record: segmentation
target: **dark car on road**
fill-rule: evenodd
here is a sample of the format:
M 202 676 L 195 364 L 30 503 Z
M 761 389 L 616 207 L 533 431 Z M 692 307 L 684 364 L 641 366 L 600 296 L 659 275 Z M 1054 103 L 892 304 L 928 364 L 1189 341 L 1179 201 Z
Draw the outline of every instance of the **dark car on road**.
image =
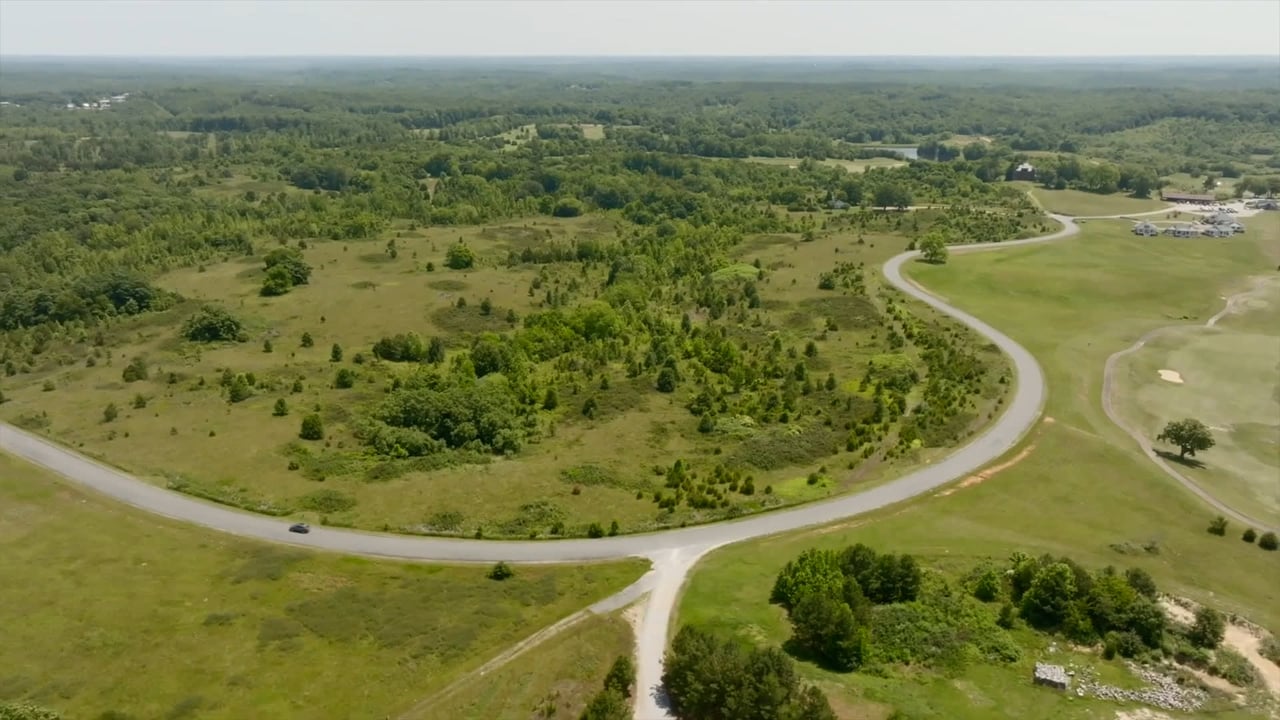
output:
M 305 523 L 297 523 L 289 526 L 289 531 L 294 533 L 305 534 L 310 532 L 310 526 Z

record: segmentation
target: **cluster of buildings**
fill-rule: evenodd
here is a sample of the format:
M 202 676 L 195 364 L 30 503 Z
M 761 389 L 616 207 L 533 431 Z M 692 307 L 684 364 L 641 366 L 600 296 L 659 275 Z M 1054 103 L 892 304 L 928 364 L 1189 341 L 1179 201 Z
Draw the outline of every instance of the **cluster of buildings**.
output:
M 122 104 L 130 97 L 128 92 L 101 98 L 93 102 L 83 102 L 78 105 L 75 103 L 67 103 L 65 107 L 69 110 L 102 110 L 109 109 L 114 105 Z
M 1246 227 L 1233 215 L 1222 210 L 1206 217 L 1200 223 L 1182 223 L 1162 228 L 1151 222 L 1145 221 L 1137 223 L 1133 228 L 1132 232 L 1137 235 L 1150 237 L 1162 234 L 1182 238 L 1187 238 L 1200 236 L 1220 238 L 1229 237 L 1244 232 Z

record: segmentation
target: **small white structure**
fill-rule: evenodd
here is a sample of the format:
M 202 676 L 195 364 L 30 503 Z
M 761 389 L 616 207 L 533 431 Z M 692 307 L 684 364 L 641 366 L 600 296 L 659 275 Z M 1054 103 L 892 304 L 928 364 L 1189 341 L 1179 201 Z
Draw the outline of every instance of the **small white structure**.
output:
M 1036 663 L 1033 675 L 1033 682 L 1038 685 L 1046 686 L 1065 691 L 1070 687 L 1070 677 L 1062 666 L 1040 663 Z
M 1183 224 L 1164 229 L 1164 233 L 1173 237 L 1186 238 L 1194 237 L 1199 234 L 1195 226 L 1188 224 Z
M 1202 234 L 1207 237 L 1230 237 L 1233 233 L 1229 227 L 1220 225 L 1209 225 L 1202 230 Z

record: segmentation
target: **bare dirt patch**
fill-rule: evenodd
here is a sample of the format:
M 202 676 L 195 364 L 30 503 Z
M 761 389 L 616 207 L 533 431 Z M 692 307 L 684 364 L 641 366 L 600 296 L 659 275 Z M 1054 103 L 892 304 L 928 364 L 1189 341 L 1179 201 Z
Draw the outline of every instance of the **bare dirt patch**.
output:
M 966 478 L 956 485 L 939 492 L 937 496 L 947 496 L 958 490 L 974 486 L 986 480 L 1000 472 L 1014 466 L 1029 456 L 1037 445 L 1033 444 L 1024 449 L 1008 461 L 989 468 Z
M 1167 369 L 1161 369 L 1157 371 L 1162 380 L 1175 384 L 1182 384 L 1185 382 L 1179 372 Z
M 1241 625 L 1232 623 L 1227 626 L 1224 638 L 1224 643 L 1241 654 L 1254 666 L 1267 689 L 1274 695 L 1280 696 L 1280 667 L 1263 657 L 1259 651 L 1263 640 Z
M 1242 624 L 1233 622 L 1227 625 L 1223 644 L 1239 653 L 1253 665 L 1264 685 L 1272 694 L 1280 696 L 1280 667 L 1271 662 L 1260 654 L 1262 639 L 1253 631 Z M 1161 605 L 1170 618 L 1179 623 L 1188 624 L 1194 622 L 1194 613 L 1185 606 L 1169 600 L 1162 600 Z M 1218 687 L 1215 683 L 1219 678 L 1208 679 L 1201 678 L 1209 685 Z

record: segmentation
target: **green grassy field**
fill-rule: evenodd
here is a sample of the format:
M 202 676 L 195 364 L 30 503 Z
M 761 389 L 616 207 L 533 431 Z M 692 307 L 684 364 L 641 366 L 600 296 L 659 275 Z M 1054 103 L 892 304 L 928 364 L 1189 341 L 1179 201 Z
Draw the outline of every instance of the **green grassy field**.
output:
M 1217 183 L 1214 189 L 1208 191 L 1204 187 L 1204 176 L 1194 177 L 1186 173 L 1175 173 L 1165 177 L 1169 183 L 1166 190 L 1194 193 L 1212 193 L 1221 196 L 1234 196 L 1234 190 L 1240 178 L 1221 177 L 1217 178 Z
M 1072 216 L 1101 216 L 1118 215 L 1126 213 L 1140 213 L 1167 207 L 1167 204 L 1157 199 L 1136 199 L 1123 194 L 1102 195 L 1075 190 L 1052 190 L 1027 184 L 1035 198 L 1047 211 Z
M 507 664 L 482 676 L 472 676 L 446 697 L 430 700 L 417 712 L 407 714 L 402 720 L 525 720 L 529 718 L 577 718 L 591 698 L 602 688 L 604 678 L 615 658 L 634 652 L 633 632 L 627 622 L 616 616 L 591 616 L 513 659 Z
M 339 557 L 262 545 L 181 525 L 87 495 L 21 462 L 0 454 L 0 680 L 0 700 L 26 699 L 63 712 L 67 718 L 91 718 L 113 710 L 128 718 L 188 717 L 237 719 L 251 717 L 330 718 L 383 717 L 405 709 L 517 641 L 634 581 L 644 570 L 640 562 L 560 567 L 519 565 L 516 577 L 501 583 L 484 578 L 487 567 L 428 566 Z
M 681 458 L 704 471 L 748 445 L 771 453 L 792 443 L 769 429 L 703 434 L 687 406 L 698 386 L 670 394 L 655 392 L 651 373 L 630 379 L 620 361 L 605 369 L 609 387 L 579 374 L 560 390 L 560 407 L 549 415 L 546 435 L 511 457 L 386 474 L 352 431 L 353 420 L 384 397 L 395 377 L 412 372 L 413 364 L 374 363 L 369 349 L 382 336 L 406 332 L 443 337 L 451 355 L 481 332 L 505 332 L 542 305 L 548 288 L 603 279 L 608 268 L 570 263 L 506 266 L 507 254 L 550 240 L 607 239 L 614 233 L 610 218 L 594 217 L 480 227 L 395 230 L 396 257 L 386 252 L 384 242 L 313 244 L 305 253 L 314 270 L 311 282 L 279 297 L 260 297 L 261 258 L 240 258 L 170 273 L 158 282 L 191 301 L 173 310 L 118 321 L 105 333 L 102 347 L 86 342 L 48 350 L 35 372 L 6 380 L 0 418 L 32 428 L 158 484 L 183 484 L 191 492 L 246 508 L 264 503 L 308 521 L 380 529 L 528 537 L 564 522 L 569 533 L 583 533 L 591 522 L 629 532 L 719 517 L 725 513 L 821 498 L 896 472 L 905 464 L 926 462 L 943 448 L 927 448 L 888 460 L 846 452 L 843 436 L 821 449 L 822 458 L 752 470 L 757 487 L 778 492 L 734 496 L 735 508 L 661 510 L 652 498 L 666 479 L 652 470 Z M 769 274 L 760 282 L 761 306 L 732 330 L 741 341 L 763 344 L 776 337 L 794 353 L 785 366 L 804 361 L 819 384 L 831 373 L 844 388 L 856 393 L 870 358 L 892 352 L 874 303 L 817 287 L 819 275 L 839 263 L 864 263 L 868 299 L 877 298 L 881 280 L 873 268 L 907 244 L 900 235 L 843 230 L 809 243 L 790 233 L 753 237 L 740 244 L 715 278 L 755 277 L 757 261 Z M 179 341 L 179 325 L 204 300 L 218 300 L 246 322 L 249 341 L 203 346 Z M 252 398 L 229 405 L 218 381 L 225 369 L 254 375 L 260 386 Z M 315 410 L 325 416 L 326 440 L 310 444 L 300 462 L 299 418 Z M 460 239 L 476 250 L 479 263 L 467 272 L 443 268 L 444 250 Z M 984 422 L 1000 391 L 992 375 L 988 395 L 975 398 L 971 426 Z M 122 372 L 134 357 L 147 358 L 149 379 L 124 383 Z M 352 389 L 333 388 L 336 367 L 353 369 L 359 378 Z M 580 412 L 586 397 L 598 399 L 600 410 L 592 420 Z M 1004 362 L 996 353 L 978 349 L 983 361 L 998 369 Z M 344 348 L 343 364 L 329 362 L 334 343 Z M 798 353 L 811 339 L 819 355 L 807 359 Z M 839 322 L 839 332 L 821 331 L 824 316 Z M 283 397 L 290 413 L 274 417 L 274 404 Z M 120 417 L 104 423 L 106 405 L 116 405 Z M 312 335 L 314 347 L 301 346 L 303 333 Z M 821 483 L 806 482 L 813 471 L 824 475 Z M 321 503 L 337 492 L 342 503 Z M 931 320 L 922 305 L 912 310 Z
M 1167 421 L 1191 416 L 1210 425 L 1217 446 L 1196 456 L 1191 465 L 1179 465 L 1180 471 L 1198 482 L 1236 510 L 1274 526 L 1280 524 L 1280 408 L 1280 389 L 1276 379 L 1280 373 L 1280 282 L 1270 277 L 1240 315 L 1228 316 L 1214 328 L 1191 327 L 1157 337 L 1135 353 L 1125 357 L 1117 367 L 1118 408 L 1128 423 L 1155 438 Z M 1176 371 L 1183 382 L 1178 385 L 1160 378 L 1159 370 Z M 1177 454 L 1175 447 L 1163 446 L 1163 450 Z
M 785 562 L 807 547 L 838 547 L 860 541 L 888 551 L 918 553 L 926 566 L 959 573 L 983 558 L 1004 558 L 1014 551 L 1068 555 L 1088 566 L 1136 566 L 1148 570 L 1167 591 L 1208 602 L 1280 630 L 1280 587 L 1274 581 L 1280 556 L 1240 542 L 1237 537 L 1218 538 L 1204 532 L 1212 513 L 1141 455 L 1131 440 L 1107 420 L 1100 406 L 1101 371 L 1106 357 L 1152 328 L 1178 322 L 1201 323 L 1221 306 L 1220 296 L 1241 289 L 1247 276 L 1275 267 L 1274 237 L 1256 228 L 1232 243 L 1187 243 L 1164 238 L 1134 238 L 1124 222 L 1092 222 L 1079 237 L 1057 243 L 952 257 L 946 266 L 915 265 L 909 271 L 920 283 L 1009 333 L 1040 359 L 1050 384 L 1046 416 L 1000 470 L 984 480 L 972 479 L 921 501 L 831 527 L 729 547 L 710 555 L 695 572 L 680 605 L 680 621 L 708 625 L 755 642 L 781 643 L 789 632 L 782 610 L 767 603 L 774 576 Z M 910 669 L 884 677 L 830 674 L 804 664 L 805 674 L 818 680 L 855 714 L 863 707 L 870 716 L 895 706 L 912 718 L 1111 718 L 1117 706 L 1094 701 L 1071 700 L 1031 687 L 1028 666 L 1040 656 L 1031 643 L 1021 663 L 1012 667 L 974 666 L 956 678 Z

